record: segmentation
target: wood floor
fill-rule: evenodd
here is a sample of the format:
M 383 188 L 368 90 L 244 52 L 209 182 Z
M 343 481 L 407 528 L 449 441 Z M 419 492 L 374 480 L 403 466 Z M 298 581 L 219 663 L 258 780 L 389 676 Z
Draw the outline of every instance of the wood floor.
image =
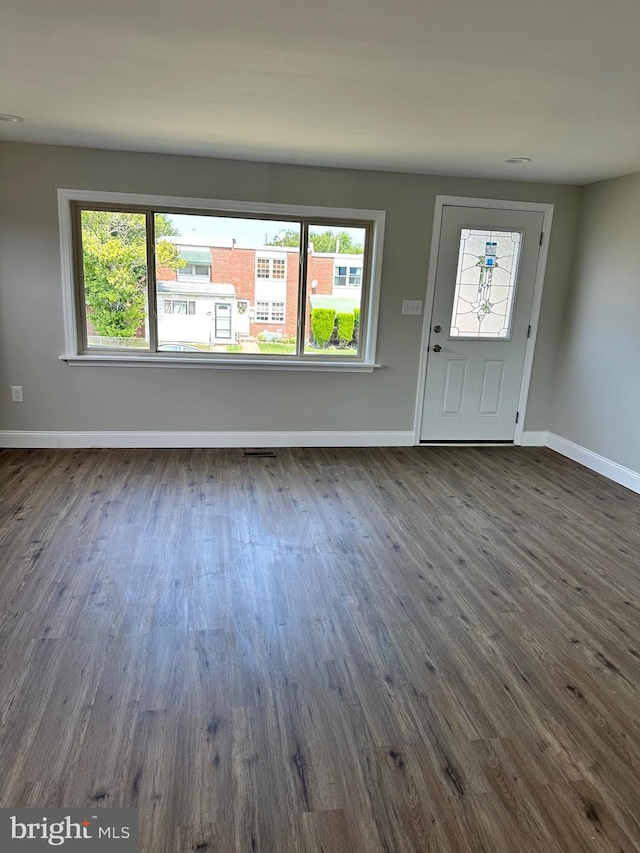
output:
M 502 448 L 284 449 L 274 458 L 245 458 L 237 450 L 135 450 L 3 451 L 0 455 L 0 806 L 138 806 L 143 853 L 424 853 L 538 853 L 640 850 L 640 497 L 546 450 Z

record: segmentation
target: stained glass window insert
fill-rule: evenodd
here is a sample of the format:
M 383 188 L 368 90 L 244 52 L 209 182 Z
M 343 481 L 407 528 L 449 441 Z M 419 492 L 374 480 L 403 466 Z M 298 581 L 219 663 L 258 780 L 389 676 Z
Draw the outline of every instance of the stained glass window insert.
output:
M 464 228 L 461 230 L 453 307 L 450 328 L 450 337 L 478 339 L 510 339 L 511 328 L 522 241 L 522 231 L 499 231 Z

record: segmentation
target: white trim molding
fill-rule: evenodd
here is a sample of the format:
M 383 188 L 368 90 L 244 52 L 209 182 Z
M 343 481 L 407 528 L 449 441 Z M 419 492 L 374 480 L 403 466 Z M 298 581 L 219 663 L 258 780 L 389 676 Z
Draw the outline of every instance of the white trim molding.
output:
M 571 441 L 554 433 L 549 433 L 547 437 L 546 446 L 560 454 L 624 486 L 632 491 L 640 494 L 640 473 L 634 471 Z
M 196 368 L 209 369 L 274 370 L 366 373 L 370 373 L 383 366 L 379 363 L 352 362 L 346 359 L 340 359 L 333 361 L 296 361 L 284 359 L 266 359 L 261 360 L 241 357 L 234 361 L 216 361 L 212 359 L 184 356 L 181 352 L 172 357 L 164 357 L 125 355 L 94 355 L 60 356 L 59 359 L 71 366 L 152 368 Z
M 547 445 L 548 431 L 523 431 L 522 435 L 521 446 L 542 447 Z
M 436 282 L 438 254 L 444 206 L 450 206 L 538 212 L 543 214 L 543 242 L 539 252 L 532 306 L 530 317 L 531 335 L 527 340 L 518 407 L 520 418 L 515 426 L 514 445 L 523 445 L 524 427 L 543 290 L 554 209 L 554 205 L 548 203 L 462 197 L 437 195 L 435 202 L 434 219 L 428 268 L 422 336 L 420 354 L 414 423 L 414 444 L 420 444 L 420 439 L 428 354 L 427 346 L 429 339 Z
M 299 357 L 297 361 L 290 355 L 286 364 L 296 363 L 298 369 L 313 369 L 316 362 L 320 370 L 372 372 L 377 365 L 375 359 L 382 275 L 382 259 L 386 214 L 384 210 L 340 208 L 157 195 L 57 188 L 62 287 L 62 306 L 64 315 L 65 351 L 61 358 L 69 363 L 95 366 L 107 362 L 121 367 L 133 363 L 133 357 L 120 356 L 112 351 L 101 356 L 99 351 L 81 357 L 76 318 L 71 202 L 137 205 L 146 208 L 177 211 L 182 208 L 189 212 L 204 210 L 221 214 L 227 213 L 276 214 L 284 219 L 288 216 L 311 218 L 318 217 L 335 221 L 364 220 L 372 224 L 369 250 L 371 261 L 369 285 L 363 292 L 362 314 L 364 339 L 361 357 L 350 359 L 326 357 L 315 362 L 309 355 Z M 245 369 L 257 369 L 256 359 L 244 359 L 229 355 L 208 353 L 205 360 L 212 367 L 241 367 Z M 138 363 L 146 365 L 154 358 L 166 366 L 173 361 L 174 366 L 188 367 L 201 366 L 192 360 L 161 354 L 161 356 L 138 357 Z M 267 369 L 287 369 L 286 365 L 272 358 Z M 278 254 L 275 248 L 266 250 L 266 254 Z
M 278 432 L 118 431 L 22 431 L 0 430 L 0 447 L 22 449 L 58 448 L 205 448 L 364 447 L 401 447 L 414 445 L 414 433 L 410 431 L 322 431 Z M 553 433 L 542 431 L 523 432 L 522 446 L 545 446 L 640 494 L 640 474 Z
M 29 449 L 38 448 L 241 448 L 252 447 L 354 447 L 413 446 L 413 431 L 339 431 L 261 432 L 133 431 L 13 431 L 0 431 L 0 447 Z

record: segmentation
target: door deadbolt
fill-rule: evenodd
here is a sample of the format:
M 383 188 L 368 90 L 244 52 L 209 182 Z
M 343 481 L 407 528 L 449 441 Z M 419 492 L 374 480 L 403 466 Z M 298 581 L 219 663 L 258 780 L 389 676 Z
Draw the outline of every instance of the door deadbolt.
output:
M 436 333 L 440 333 L 441 331 L 441 326 L 439 325 L 437 325 L 433 327 L 433 332 Z

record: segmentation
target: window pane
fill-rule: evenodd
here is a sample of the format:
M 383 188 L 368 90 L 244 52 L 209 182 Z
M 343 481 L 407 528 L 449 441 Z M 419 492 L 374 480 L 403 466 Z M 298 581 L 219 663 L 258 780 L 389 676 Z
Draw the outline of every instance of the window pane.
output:
M 89 348 L 97 347 L 149 349 L 147 282 L 146 222 L 144 214 L 106 210 L 82 210 L 81 215 L 82 253 L 87 344 Z
M 343 356 L 358 356 L 361 350 L 360 331 L 360 313 L 362 306 L 362 279 L 367 233 L 366 228 L 324 225 L 310 225 L 309 230 L 310 251 L 307 265 L 307 301 L 305 317 L 306 327 L 304 354 Z
M 519 231 L 495 231 L 475 229 L 461 229 L 458 263 L 450 332 L 451 337 L 482 339 L 509 339 L 511 335 L 511 324 L 519 264 L 522 235 Z
M 155 217 L 156 236 L 158 324 L 158 348 L 162 351 L 197 351 L 250 354 L 254 358 L 264 354 L 296 355 L 300 224 L 295 222 L 197 214 L 157 213 Z M 174 305 L 172 312 L 162 308 L 171 299 Z M 180 300 L 186 307 L 179 313 L 175 304 Z

